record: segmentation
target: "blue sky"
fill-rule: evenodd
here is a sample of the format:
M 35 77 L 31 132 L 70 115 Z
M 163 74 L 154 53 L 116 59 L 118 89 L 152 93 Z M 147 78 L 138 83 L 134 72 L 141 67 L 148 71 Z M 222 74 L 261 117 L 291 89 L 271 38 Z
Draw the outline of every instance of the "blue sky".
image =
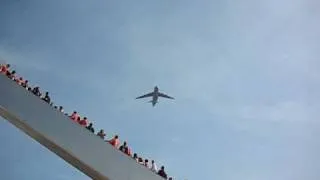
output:
M 320 143 L 318 139 L 320 132 L 319 112 L 320 88 L 320 34 L 320 3 L 315 0 L 223 1 L 204 1 L 178 0 L 148 1 L 144 0 L 132 1 L 87 0 L 69 1 L 60 0 L 50 1 L 37 0 L 21 1 L 0 1 L 0 60 L 11 63 L 18 73 L 28 78 L 32 85 L 40 85 L 42 89 L 50 91 L 53 100 L 56 104 L 63 105 L 68 112 L 77 110 L 94 122 L 96 129 L 104 128 L 109 136 L 118 133 L 122 140 L 127 140 L 134 151 L 165 165 L 169 174 L 178 179 L 201 180 L 299 180 L 303 179 L 316 180 L 320 179 Z M 0 135 L 3 140 L 0 150 L 1 172 L 3 179 L 44 179 L 53 180 L 90 179 L 16 129 L 6 121 L 0 121 Z M 144 100 L 133 100 L 137 96 L 150 91 L 157 84 L 162 91 L 176 97 L 175 101 L 161 99 L 159 104 L 154 108 Z

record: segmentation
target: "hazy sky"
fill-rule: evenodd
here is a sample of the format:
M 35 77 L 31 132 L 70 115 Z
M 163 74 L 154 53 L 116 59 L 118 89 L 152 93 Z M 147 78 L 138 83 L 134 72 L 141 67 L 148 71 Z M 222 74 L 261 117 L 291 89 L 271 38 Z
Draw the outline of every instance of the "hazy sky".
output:
M 127 140 L 134 151 L 150 159 L 155 159 L 159 165 L 165 165 L 169 174 L 180 180 L 271 180 L 319 180 L 320 176 L 320 124 L 319 120 L 320 92 L 320 0 L 270 0 L 266 1 L 248 0 L 241 1 L 219 0 L 178 0 L 174 1 L 132 0 L 115 1 L 107 0 L 80 0 L 76 1 L 60 0 L 30 0 L 26 1 L 12 0 L 1 0 L 0 5 L 0 59 L 12 64 L 19 74 L 30 80 L 32 85 L 40 85 L 42 90 L 50 91 L 53 101 L 59 105 L 63 105 L 68 112 L 77 110 L 94 122 L 96 129 L 104 128 L 109 138 L 117 132 L 122 140 Z M 2 140 L 0 148 L 1 175 L 3 179 L 36 180 L 85 180 L 90 179 L 5 121 L 0 120 L 0 136 Z M 135 97 L 151 91 L 156 84 L 160 90 L 176 98 L 176 100 L 161 99 L 154 109 L 146 100 L 134 100 Z

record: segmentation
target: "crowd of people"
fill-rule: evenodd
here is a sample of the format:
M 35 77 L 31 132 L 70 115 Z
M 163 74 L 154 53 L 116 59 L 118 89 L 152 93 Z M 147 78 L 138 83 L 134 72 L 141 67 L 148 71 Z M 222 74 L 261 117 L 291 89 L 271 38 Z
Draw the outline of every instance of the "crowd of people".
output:
M 0 74 L 4 75 L 11 79 L 24 88 L 40 98 L 51 106 L 67 116 L 73 121 L 93 133 L 95 133 L 95 130 L 91 121 L 90 123 L 87 117 L 82 118 L 77 111 L 73 111 L 70 115 L 64 112 L 63 106 L 58 106 L 54 105 L 49 95 L 49 92 L 45 92 L 45 94 L 41 94 L 40 87 L 36 86 L 32 88 L 28 83 L 30 82 L 21 76 L 20 77 L 17 75 L 15 70 L 10 70 L 10 64 L 0 64 Z M 165 171 L 165 167 L 163 165 L 159 170 L 154 160 L 151 160 L 151 165 L 146 157 L 145 160 L 136 153 L 132 153 L 132 151 L 125 140 L 120 146 L 121 143 L 118 135 L 116 135 L 112 138 L 108 140 L 105 133 L 102 128 L 96 135 L 100 138 L 128 156 L 135 160 L 139 164 L 146 167 L 153 172 L 164 178 L 164 179 L 173 180 L 173 178 L 168 176 Z

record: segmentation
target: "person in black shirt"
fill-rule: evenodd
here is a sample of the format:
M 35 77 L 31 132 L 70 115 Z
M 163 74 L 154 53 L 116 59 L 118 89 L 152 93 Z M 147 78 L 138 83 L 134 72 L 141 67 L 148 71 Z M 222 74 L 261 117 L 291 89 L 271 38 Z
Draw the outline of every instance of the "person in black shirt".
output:
M 124 141 L 123 145 L 120 146 L 119 150 L 125 153 L 126 152 L 128 147 L 127 148 L 127 143 L 128 142 Z
M 137 153 L 134 153 L 133 158 L 135 160 L 138 162 L 138 157 Z
M 14 70 L 10 72 L 8 70 L 6 74 L 7 76 L 7 77 L 13 80 L 14 80 L 15 74 L 16 76 L 16 71 Z
M 64 111 L 63 106 L 59 106 L 59 111 L 63 113 L 64 113 Z
M 159 175 L 164 178 L 167 179 L 167 175 L 165 171 L 164 170 L 164 166 L 161 166 L 161 168 L 158 172 L 158 176 Z
M 94 133 L 94 131 L 93 124 L 91 122 L 86 128 L 93 133 Z
M 103 138 L 107 135 L 105 134 L 103 129 L 102 129 L 97 133 L 97 137 L 98 135 L 101 139 L 105 139 Z
M 28 88 L 28 80 L 25 80 L 21 85 L 22 87 L 27 88 Z
M 40 91 L 38 86 L 34 88 L 33 87 L 32 93 L 37 96 L 40 97 L 41 95 Z
M 43 100 L 49 104 L 50 104 L 50 99 L 49 94 L 50 93 L 46 92 L 45 97 L 42 98 Z

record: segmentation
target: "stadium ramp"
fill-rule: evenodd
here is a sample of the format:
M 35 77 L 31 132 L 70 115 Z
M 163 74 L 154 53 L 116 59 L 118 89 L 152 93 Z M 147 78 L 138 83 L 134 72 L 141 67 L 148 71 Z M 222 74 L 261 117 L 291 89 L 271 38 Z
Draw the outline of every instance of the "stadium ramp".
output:
M 48 104 L 5 76 L 0 75 L 0 115 L 16 127 L 67 162 L 94 180 L 164 180 L 162 178 L 136 162 L 130 157 L 121 152 L 92 133 L 72 121 L 62 113 L 48 105 Z

